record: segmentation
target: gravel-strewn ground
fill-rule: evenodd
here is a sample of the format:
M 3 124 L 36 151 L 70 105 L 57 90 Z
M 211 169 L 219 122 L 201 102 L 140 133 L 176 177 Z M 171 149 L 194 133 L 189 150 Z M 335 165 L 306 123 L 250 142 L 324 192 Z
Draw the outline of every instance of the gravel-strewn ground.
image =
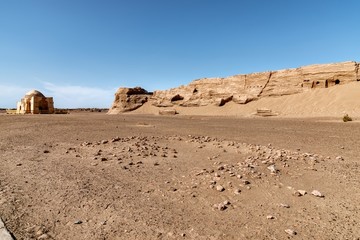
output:
M 360 239 L 360 163 L 359 156 L 360 126 L 358 122 L 345 123 L 329 119 L 288 119 L 172 116 L 166 117 L 143 115 L 108 115 L 100 113 L 21 116 L 0 115 L 0 215 L 9 231 L 18 239 L 287 239 Z

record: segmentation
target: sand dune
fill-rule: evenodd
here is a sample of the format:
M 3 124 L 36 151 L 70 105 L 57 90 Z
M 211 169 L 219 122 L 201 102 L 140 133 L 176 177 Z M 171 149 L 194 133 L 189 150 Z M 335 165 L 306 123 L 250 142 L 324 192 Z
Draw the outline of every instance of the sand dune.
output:
M 355 82 L 347 84 L 336 86 L 330 88 L 316 89 L 310 90 L 307 92 L 292 95 L 277 97 L 268 97 L 242 105 L 236 104 L 232 102 L 228 103 L 224 106 L 220 107 L 216 106 L 192 107 L 185 107 L 173 106 L 181 115 L 197 115 L 242 116 L 248 117 L 251 116 L 259 109 L 265 108 L 270 109 L 281 117 L 341 117 L 346 113 L 353 117 L 360 117 L 360 83 Z M 158 114 L 160 108 L 152 106 L 149 102 L 132 113 L 153 114 Z

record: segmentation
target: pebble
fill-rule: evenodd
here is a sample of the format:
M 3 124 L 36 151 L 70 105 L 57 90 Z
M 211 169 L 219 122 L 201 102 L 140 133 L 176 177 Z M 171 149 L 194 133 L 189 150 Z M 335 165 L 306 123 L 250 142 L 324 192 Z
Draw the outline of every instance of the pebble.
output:
M 216 185 L 216 190 L 220 192 L 223 192 L 225 189 L 223 186 L 219 185 L 217 187 Z
M 84 223 L 80 220 L 78 220 L 73 223 L 75 224 L 80 224 Z
M 271 173 L 276 173 L 277 171 L 276 167 L 274 166 L 276 165 L 271 165 L 266 168 L 269 169 Z
M 217 205 L 217 209 L 221 211 L 223 211 L 227 209 L 227 206 L 225 204 L 221 203 Z
M 344 159 L 342 156 L 338 156 L 337 155 L 336 160 L 341 161 L 345 160 Z
M 308 193 L 304 190 L 298 190 L 294 192 L 294 195 L 297 196 L 303 196 Z
M 235 189 L 234 192 L 234 194 L 239 195 L 241 192 L 241 190 L 239 189 Z
M 226 200 L 222 203 L 225 205 L 230 205 L 231 203 L 227 200 Z
M 265 218 L 270 219 L 274 219 L 274 216 L 270 215 L 266 215 L 268 216 Z
M 250 181 L 246 180 L 244 180 L 242 181 L 244 185 L 249 185 L 250 183 Z
M 291 229 L 286 229 L 285 232 L 290 235 L 294 236 L 297 235 L 297 232 Z
M 281 202 L 280 207 L 286 208 L 290 208 L 291 207 L 287 204 L 282 203 Z
M 317 190 L 314 190 L 310 193 L 313 195 L 317 197 L 323 198 L 324 196 L 322 193 Z

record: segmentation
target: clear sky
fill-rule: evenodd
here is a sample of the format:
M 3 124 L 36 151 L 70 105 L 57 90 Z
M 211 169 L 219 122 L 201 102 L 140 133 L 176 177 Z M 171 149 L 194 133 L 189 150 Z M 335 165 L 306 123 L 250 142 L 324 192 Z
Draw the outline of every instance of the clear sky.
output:
M 308 64 L 337 62 L 350 60 L 359 61 L 360 51 L 360 1 L 356 0 L 197 0 L 0 0 L 0 107 L 16 107 L 16 103 L 29 90 L 36 89 L 48 96 L 54 96 L 55 107 L 110 107 L 116 90 L 120 86 L 132 87 L 141 86 L 149 91 L 164 89 L 186 84 L 195 79 L 206 77 L 223 77 L 231 75 L 297 67 Z

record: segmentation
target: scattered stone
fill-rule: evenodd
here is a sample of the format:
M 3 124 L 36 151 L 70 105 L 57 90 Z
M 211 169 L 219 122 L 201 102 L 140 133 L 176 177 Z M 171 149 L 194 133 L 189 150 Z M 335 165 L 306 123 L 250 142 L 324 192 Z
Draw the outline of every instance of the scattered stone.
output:
M 44 150 L 43 153 L 50 153 L 50 151 L 48 150 Z
M 108 142 L 108 140 L 103 140 L 102 139 L 101 144 L 107 144 Z
M 227 200 L 226 200 L 222 203 L 225 205 L 230 205 L 231 203 Z
M 250 181 L 246 180 L 244 180 L 242 181 L 244 185 L 249 185 L 250 183 Z
M 223 186 L 219 185 L 217 187 L 216 185 L 216 190 L 220 192 L 223 192 L 225 189 Z
M 294 236 L 297 235 L 297 232 L 291 229 L 286 229 L 285 232 L 290 235 Z
M 270 220 L 273 219 L 275 219 L 275 217 L 271 215 L 267 215 L 267 217 L 266 218 Z
M 275 166 L 276 165 L 271 165 L 266 168 L 269 169 L 271 173 L 276 173 L 278 171 Z
M 298 197 L 303 196 L 308 193 L 304 190 L 298 190 L 294 192 L 295 197 L 296 196 L 300 196 Z
M 281 202 L 280 207 L 286 208 L 290 208 L 291 207 L 287 204 L 282 203 Z
M 216 181 L 215 180 L 211 180 L 210 183 L 211 185 L 215 185 L 216 183 Z
M 82 220 L 78 220 L 73 223 L 75 224 L 82 224 L 83 223 Z
M 222 203 L 221 203 L 217 205 L 217 209 L 221 211 L 223 211 L 227 209 L 227 205 L 226 205 Z
M 106 161 L 109 160 L 105 157 L 102 157 L 101 160 L 102 161 Z
M 239 195 L 241 192 L 241 190 L 239 189 L 235 189 L 234 192 L 234 194 Z
M 325 197 L 322 193 L 317 190 L 314 190 L 310 193 L 313 195 L 317 197 L 324 198 Z
M 337 155 L 336 160 L 340 161 L 344 161 L 344 158 L 342 156 L 338 156 Z
M 224 170 L 225 169 L 224 166 L 220 166 L 219 165 L 218 170 Z

